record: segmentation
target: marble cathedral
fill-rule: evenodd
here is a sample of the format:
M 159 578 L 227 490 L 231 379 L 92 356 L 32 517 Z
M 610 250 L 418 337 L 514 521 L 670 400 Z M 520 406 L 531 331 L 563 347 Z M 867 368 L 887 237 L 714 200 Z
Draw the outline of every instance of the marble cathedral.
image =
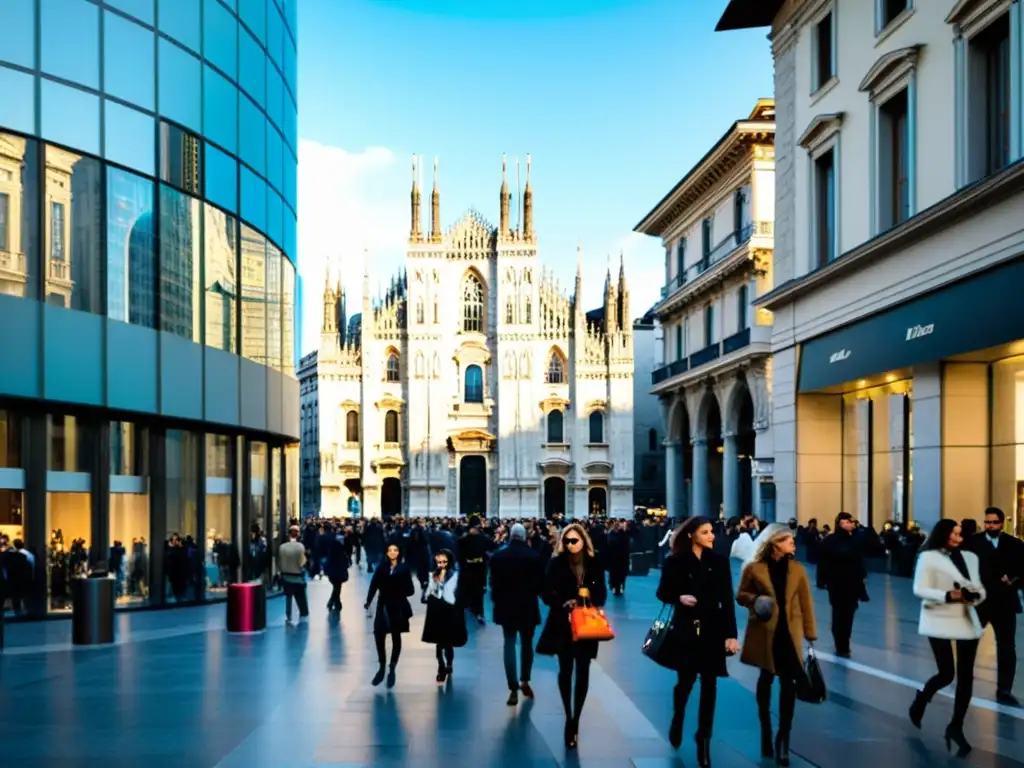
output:
M 340 279 L 327 271 L 320 345 L 316 356 L 317 436 L 320 465 L 320 514 L 338 517 L 358 508 L 367 516 L 402 514 L 410 516 L 482 515 L 503 517 L 606 514 L 629 517 L 633 510 L 633 344 L 628 289 L 621 259 L 617 278 L 607 269 L 603 305 L 587 313 L 581 303 L 583 276 L 579 253 L 573 296 L 564 296 L 556 279 L 539 264 L 528 156 L 525 187 L 514 207 L 503 157 L 497 228 L 471 209 L 444 231 L 435 158 L 429 232 L 421 226 L 420 161 L 414 157 L 410 228 L 404 268 L 376 298 L 371 295 L 369 271 L 364 273 L 361 311 L 351 315 Z

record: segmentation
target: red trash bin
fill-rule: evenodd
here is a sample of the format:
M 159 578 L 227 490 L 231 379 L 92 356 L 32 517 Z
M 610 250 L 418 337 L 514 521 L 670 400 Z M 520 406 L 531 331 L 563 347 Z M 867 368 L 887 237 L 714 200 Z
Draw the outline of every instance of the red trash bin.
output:
M 264 584 L 258 580 L 252 582 L 230 584 L 228 588 L 227 601 L 227 631 L 231 633 L 244 634 L 259 633 L 266 630 L 266 589 Z

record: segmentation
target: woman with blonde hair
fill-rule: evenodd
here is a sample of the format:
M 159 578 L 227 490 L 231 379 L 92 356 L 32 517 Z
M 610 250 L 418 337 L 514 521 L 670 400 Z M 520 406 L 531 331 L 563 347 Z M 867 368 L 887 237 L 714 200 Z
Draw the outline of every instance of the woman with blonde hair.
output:
M 741 662 L 761 669 L 756 694 L 761 732 L 761 750 L 764 757 L 774 757 L 778 766 L 789 766 L 789 741 L 795 708 L 796 680 L 803 674 L 802 661 L 804 640 L 812 642 L 817 639 L 817 629 L 808 576 L 804 568 L 793 559 L 795 544 L 793 533 L 787 526 L 776 523 L 766 527 L 757 538 L 753 556 L 744 567 L 736 598 L 738 604 L 748 609 L 749 615 L 741 655 Z M 779 679 L 779 718 L 778 731 L 773 741 L 770 709 L 772 684 L 775 677 Z
M 542 596 L 550 609 L 536 649 L 538 654 L 558 656 L 558 685 L 566 719 L 564 734 L 566 748 L 573 749 L 577 746 L 579 720 L 589 688 L 590 664 L 597 656 L 598 642 L 593 640 L 574 641 L 570 623 L 570 613 L 582 599 L 594 606 L 603 607 L 607 597 L 605 573 L 596 555 L 592 541 L 585 529 L 579 523 L 570 523 L 562 531 L 553 556 L 548 564 Z M 575 689 L 573 689 L 573 673 L 575 669 Z

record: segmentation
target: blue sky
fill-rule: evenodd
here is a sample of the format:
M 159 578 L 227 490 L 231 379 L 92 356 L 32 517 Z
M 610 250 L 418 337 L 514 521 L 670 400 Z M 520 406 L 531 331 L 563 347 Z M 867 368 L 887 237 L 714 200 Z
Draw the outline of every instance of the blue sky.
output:
M 764 31 L 714 33 L 725 0 L 303 0 L 299 5 L 299 249 L 305 301 L 303 352 L 315 348 L 321 310 L 319 300 L 326 262 L 342 275 L 352 300 L 360 295 L 364 248 L 369 250 L 372 291 L 401 265 L 408 228 L 411 154 L 424 155 L 424 184 L 429 188 L 432 157 L 439 156 L 442 216 L 446 228 L 472 206 L 496 224 L 502 152 L 509 154 L 512 188 L 515 195 L 514 160 L 532 153 L 535 220 L 542 262 L 554 270 L 568 290 L 575 272 L 577 241 L 585 254 L 585 300 L 598 304 L 607 258 L 624 251 L 636 315 L 656 299 L 663 279 L 663 252 L 655 239 L 631 235 L 631 229 L 736 120 L 749 114 L 757 98 L 772 94 L 772 61 Z

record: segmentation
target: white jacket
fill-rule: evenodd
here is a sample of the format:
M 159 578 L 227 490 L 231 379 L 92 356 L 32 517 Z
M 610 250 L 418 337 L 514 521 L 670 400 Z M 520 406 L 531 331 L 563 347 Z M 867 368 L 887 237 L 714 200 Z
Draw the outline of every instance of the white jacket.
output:
M 946 593 L 957 589 L 956 584 L 981 594 L 979 603 L 985 599 L 985 590 L 981 584 L 979 560 L 976 554 L 961 550 L 970 578 L 966 580 L 947 553 L 940 550 L 927 550 L 920 553 L 916 564 L 913 587 L 914 594 L 922 601 L 918 631 L 921 636 L 955 640 L 968 640 L 980 638 L 983 632 L 975 607 L 960 603 L 946 603 Z

